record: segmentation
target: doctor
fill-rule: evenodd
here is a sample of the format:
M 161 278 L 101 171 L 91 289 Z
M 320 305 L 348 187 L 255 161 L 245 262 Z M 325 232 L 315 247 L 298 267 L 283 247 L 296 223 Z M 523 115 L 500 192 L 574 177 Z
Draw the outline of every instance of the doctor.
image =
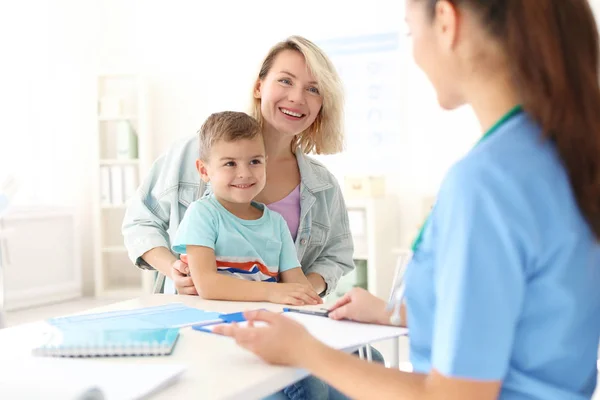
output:
M 481 125 L 482 137 L 471 151 L 450 169 L 441 186 L 435 206 L 414 246 L 414 256 L 406 271 L 405 324 L 410 328 L 410 358 L 416 373 L 409 374 L 365 362 L 321 344 L 296 323 L 280 315 L 261 311 L 246 315 L 250 321 L 267 321 L 267 327 L 228 327 L 220 331 L 269 362 L 305 368 L 351 398 L 366 399 L 590 399 L 596 383 L 596 359 L 600 333 L 600 131 L 599 46 L 597 28 L 587 0 L 406 0 L 406 19 L 412 35 L 414 58 L 436 89 L 440 106 L 451 110 L 466 104 L 472 107 Z M 363 291 L 353 291 L 334 306 L 331 317 L 375 323 L 390 323 L 384 302 Z

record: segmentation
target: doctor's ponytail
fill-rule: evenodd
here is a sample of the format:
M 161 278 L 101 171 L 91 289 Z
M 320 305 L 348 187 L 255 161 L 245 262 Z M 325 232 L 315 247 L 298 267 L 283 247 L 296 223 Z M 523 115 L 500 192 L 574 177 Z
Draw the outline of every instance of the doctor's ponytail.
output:
M 588 0 L 429 0 L 433 9 L 438 1 L 448 1 L 458 8 L 468 8 L 481 17 L 482 25 L 488 28 L 492 35 L 503 44 L 508 58 L 512 63 L 512 73 L 520 93 L 525 111 L 540 124 L 547 138 L 555 142 L 559 154 L 566 169 L 578 205 L 596 238 L 600 241 L 600 121 L 599 46 L 598 29 Z

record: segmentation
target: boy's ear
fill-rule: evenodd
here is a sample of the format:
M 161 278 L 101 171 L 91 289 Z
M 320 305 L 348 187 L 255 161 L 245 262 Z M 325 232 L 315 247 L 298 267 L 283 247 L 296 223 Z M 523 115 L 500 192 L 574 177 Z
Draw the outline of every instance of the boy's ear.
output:
M 207 184 L 210 180 L 205 162 L 200 159 L 196 159 L 196 167 L 200 175 L 202 180 Z

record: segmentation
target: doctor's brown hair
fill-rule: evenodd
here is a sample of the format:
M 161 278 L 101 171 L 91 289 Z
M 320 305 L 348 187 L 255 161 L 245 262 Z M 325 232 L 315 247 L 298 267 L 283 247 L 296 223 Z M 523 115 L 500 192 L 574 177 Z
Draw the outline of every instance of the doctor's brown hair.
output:
M 447 1 L 459 9 L 464 8 L 474 12 L 491 35 L 502 44 L 511 63 L 513 79 L 519 89 L 524 110 L 541 125 L 546 137 L 554 142 L 566 170 L 579 207 L 596 238 L 600 241 L 600 121 L 599 42 L 597 26 L 588 0 L 424 0 L 429 3 L 432 18 L 434 18 L 436 4 L 441 1 Z

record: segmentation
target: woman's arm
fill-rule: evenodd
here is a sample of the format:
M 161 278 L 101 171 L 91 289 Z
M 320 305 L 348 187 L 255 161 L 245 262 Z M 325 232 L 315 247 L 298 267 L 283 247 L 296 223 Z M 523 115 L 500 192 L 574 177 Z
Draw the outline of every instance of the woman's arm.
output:
M 165 155 L 156 160 L 134 196 L 130 199 L 125 215 L 122 228 L 125 244 L 130 258 L 135 265 L 142 269 L 155 269 L 173 280 L 179 293 L 188 294 L 196 294 L 191 279 L 184 272 L 186 265 L 179 260 L 170 252 L 170 238 L 168 232 L 178 225 L 183 215 L 179 200 L 179 192 L 182 187 L 180 182 L 185 182 L 187 201 L 193 201 L 199 192 L 205 190 L 193 166 L 197 151 L 196 146 L 197 138 L 195 137 L 174 144 Z
M 305 274 L 311 283 L 322 296 L 329 294 L 337 285 L 340 278 L 351 271 L 355 268 L 353 259 L 354 249 L 352 237 L 349 226 L 348 214 L 341 190 L 337 182 L 333 181 L 332 182 L 334 192 L 331 201 L 328 205 L 329 215 L 331 225 L 328 239 L 321 252 L 313 263 L 305 269 Z
M 429 374 L 407 373 L 394 369 L 388 369 L 380 364 L 366 362 L 346 353 L 330 348 L 310 335 L 302 325 L 283 315 L 262 310 L 244 313 L 249 323 L 248 328 L 235 325 L 223 325 L 215 329 L 215 333 L 223 334 L 235 338 L 238 344 L 256 354 L 269 363 L 304 368 L 351 398 L 358 399 L 452 400 L 497 400 L 501 385 L 500 381 L 480 381 L 446 377 L 434 370 Z M 265 322 L 266 326 L 255 327 L 255 322 Z
M 313 344 L 306 347 L 299 366 L 310 371 L 319 378 L 327 382 L 353 399 L 373 399 L 438 400 L 494 400 L 498 398 L 501 385 L 501 381 L 473 381 L 464 379 L 448 378 L 434 370 L 429 375 L 414 373 L 407 373 L 394 369 L 390 369 L 375 363 L 368 363 L 353 356 L 330 348 L 315 340 Z
M 167 153 L 155 161 L 146 177 L 128 203 L 122 226 L 122 232 L 129 257 L 136 266 L 143 269 L 156 269 L 165 275 L 169 277 L 171 265 L 176 261 L 176 256 L 169 256 L 165 253 L 170 251 L 170 239 L 168 231 L 179 224 L 183 216 L 182 210 L 173 208 L 179 206 L 179 191 L 181 182 L 188 182 L 189 190 L 189 197 L 187 201 L 192 202 L 203 187 L 194 167 L 194 163 L 197 151 L 197 138 L 193 137 L 185 141 L 176 143 L 172 146 Z M 197 186 L 189 182 L 198 182 Z
M 316 292 L 320 294 L 325 292 L 327 288 L 327 285 L 323 277 L 317 273 L 313 272 L 314 273 L 309 273 L 305 275 L 306 278 L 311 285 L 315 290 Z
M 173 264 L 179 260 L 165 247 L 159 246 L 161 247 L 156 247 L 146 252 L 141 256 L 144 261 L 163 274 L 167 277 L 171 278 L 171 273 Z

